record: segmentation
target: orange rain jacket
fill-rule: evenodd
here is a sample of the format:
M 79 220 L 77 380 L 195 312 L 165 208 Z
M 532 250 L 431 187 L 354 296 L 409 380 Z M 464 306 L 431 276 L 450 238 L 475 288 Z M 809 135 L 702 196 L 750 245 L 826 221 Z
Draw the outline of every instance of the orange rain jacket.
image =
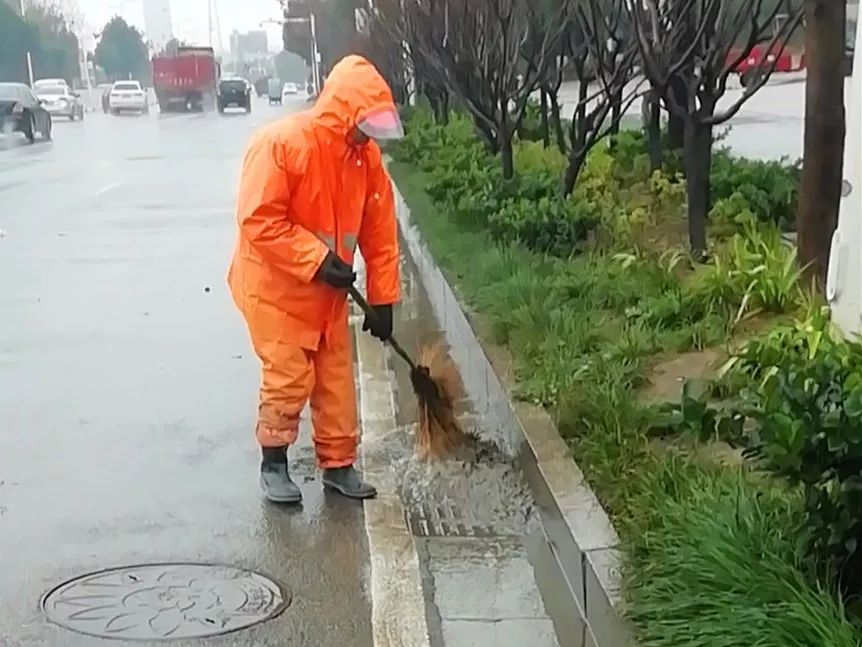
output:
M 346 291 L 333 289 L 313 277 L 330 248 L 346 262 L 352 264 L 356 245 L 360 247 L 367 269 L 367 299 L 373 305 L 393 304 L 400 299 L 399 257 L 393 191 L 376 142 L 359 146 L 348 143 L 348 133 L 367 115 L 382 109 L 396 109 L 390 89 L 373 65 L 359 56 L 348 56 L 334 67 L 313 109 L 286 117 L 256 133 L 246 152 L 238 204 L 239 235 L 228 277 L 230 289 L 251 330 L 261 326 L 311 352 L 337 327 L 346 326 L 347 311 Z

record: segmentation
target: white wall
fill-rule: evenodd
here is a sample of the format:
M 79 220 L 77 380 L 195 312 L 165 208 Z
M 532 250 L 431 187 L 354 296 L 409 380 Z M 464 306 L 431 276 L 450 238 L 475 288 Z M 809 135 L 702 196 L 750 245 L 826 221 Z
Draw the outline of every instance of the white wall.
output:
M 833 319 L 842 330 L 849 334 L 859 332 L 862 327 L 862 104 L 862 48 L 862 30 L 856 29 L 856 52 L 853 73 L 847 98 L 848 108 L 844 163 L 845 191 L 841 201 L 838 227 L 833 237 L 827 288 L 827 294 L 832 307 Z

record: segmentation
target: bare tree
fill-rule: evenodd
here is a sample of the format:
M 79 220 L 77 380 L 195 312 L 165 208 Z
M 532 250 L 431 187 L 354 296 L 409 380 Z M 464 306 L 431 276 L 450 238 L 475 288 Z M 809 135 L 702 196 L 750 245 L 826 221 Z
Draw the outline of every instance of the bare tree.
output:
M 409 100 L 408 77 L 410 72 L 404 44 L 400 0 L 375 0 L 373 6 L 366 6 L 365 10 L 367 18 L 366 28 L 358 37 L 357 52 L 369 59 L 386 79 L 398 103 L 406 104 Z
M 567 151 L 565 133 L 563 127 L 559 95 L 562 84 L 565 64 L 565 38 L 561 37 L 554 46 L 552 51 L 548 52 L 549 62 L 545 73 L 538 78 L 538 86 L 540 97 L 540 108 L 541 128 L 543 143 L 546 148 L 551 146 L 552 135 L 557 147 L 565 155 Z M 533 31 L 527 41 L 522 54 L 525 59 L 529 59 L 533 55 L 531 50 L 544 47 L 543 38 L 544 34 L 540 31 Z M 544 10 L 547 16 L 545 22 L 557 16 L 558 4 L 555 0 L 538 0 L 540 8 Z
M 799 0 L 676 0 L 672 2 L 657 0 L 636 0 L 627 4 L 636 32 L 644 74 L 658 91 L 668 110 L 683 119 L 685 126 L 683 151 L 687 185 L 689 232 L 690 244 L 695 255 L 702 256 L 706 250 L 706 219 L 711 206 L 710 179 L 713 127 L 729 120 L 766 82 L 774 70 L 788 40 L 801 22 L 802 10 Z M 725 94 L 729 77 L 751 54 L 755 47 L 763 44 L 757 68 L 758 72 L 732 104 L 722 111 L 717 110 L 718 102 Z M 684 101 L 680 101 L 680 91 L 669 91 L 676 81 L 684 85 Z
M 842 181 L 845 128 L 844 89 L 844 69 L 846 0 L 805 0 L 806 39 L 805 46 L 807 65 L 804 152 L 804 160 L 797 218 L 799 257 L 808 269 L 809 274 L 823 285 L 825 281 L 832 235 L 837 225 Z
M 371 51 L 377 52 L 376 56 L 389 59 L 394 66 L 396 58 L 400 62 L 404 82 L 412 79 L 415 94 L 424 96 L 428 101 L 438 124 L 448 124 L 450 108 L 449 92 L 444 78 L 425 58 L 424 51 L 416 46 L 417 41 L 443 37 L 440 28 L 432 23 L 426 23 L 407 21 L 404 9 L 405 2 L 401 0 L 374 0 L 373 5 L 369 0 L 366 10 L 369 20 L 369 34 L 367 48 Z
M 405 0 L 404 10 L 414 38 L 411 45 L 435 73 L 464 104 L 491 148 L 500 154 L 504 178 L 514 177 L 513 139 L 530 96 L 547 70 L 557 43 L 564 32 L 571 6 L 571 0 L 556 0 L 554 12 L 531 0 Z M 527 48 L 529 38 L 535 38 L 536 45 Z
M 569 195 L 572 191 L 589 152 L 598 142 L 617 130 L 622 116 L 638 95 L 638 84 L 631 84 L 639 51 L 624 6 L 626 0 L 583 0 L 567 29 L 567 52 L 578 77 L 578 99 L 570 127 L 568 161 L 562 184 L 563 195 Z
M 549 123 L 543 127 L 546 132 L 546 146 L 550 146 L 550 130 L 553 129 L 554 139 L 558 148 L 563 154 L 567 154 L 567 145 L 563 127 L 559 94 L 562 85 L 565 60 L 565 51 L 561 42 L 551 64 L 549 65 L 546 73 L 539 81 L 543 100 L 542 110 L 544 119 Z

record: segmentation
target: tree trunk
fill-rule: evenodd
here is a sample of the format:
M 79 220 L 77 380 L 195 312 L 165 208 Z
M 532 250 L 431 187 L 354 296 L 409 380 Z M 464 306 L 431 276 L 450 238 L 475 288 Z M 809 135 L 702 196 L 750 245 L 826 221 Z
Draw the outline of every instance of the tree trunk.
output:
M 508 128 L 501 128 L 500 133 L 499 150 L 501 159 L 503 178 L 510 181 L 514 176 L 514 155 L 513 150 L 512 135 L 507 132 Z
M 449 95 L 448 91 L 444 90 L 440 92 L 438 104 L 439 108 L 439 114 L 437 123 L 444 126 L 449 124 Z
M 548 94 L 544 86 L 540 89 L 541 119 L 541 125 L 543 142 L 544 148 L 549 148 L 551 143 L 550 138 L 550 132 L 548 112 Z
M 712 126 L 697 123 L 691 116 L 685 123 L 684 152 L 688 206 L 688 222 L 690 245 L 695 258 L 704 258 L 706 251 L 706 223 L 711 201 L 710 176 L 712 145 Z
M 499 140 L 497 134 L 481 120 L 474 116 L 473 118 L 474 124 L 481 134 L 490 152 L 495 155 L 500 152 L 499 145 Z
M 621 87 L 615 91 L 613 96 L 611 99 L 611 126 L 609 130 L 610 139 L 609 144 L 609 148 L 613 148 L 615 144 L 615 139 L 619 132 L 620 128 L 620 122 L 622 115 L 623 88 Z
M 567 149 L 565 135 L 562 123 L 560 106 L 556 93 L 550 93 L 549 97 L 550 103 L 551 119 L 555 133 L 557 146 L 561 152 L 565 155 L 567 154 Z
M 586 160 L 587 151 L 580 153 L 569 155 L 568 163 L 564 174 L 562 190 L 564 198 L 570 196 L 573 190 L 580 173 Z
M 685 136 L 685 119 L 673 111 L 669 111 L 668 120 L 668 145 L 671 150 L 679 150 L 683 148 Z M 674 76 L 671 80 L 668 87 L 668 92 L 678 105 L 683 106 L 688 106 L 688 101 L 685 80 L 678 76 Z
M 562 192 L 564 197 L 571 195 L 580 172 L 585 162 L 589 149 L 586 145 L 586 142 L 592 123 L 587 123 L 587 112 L 586 101 L 588 89 L 587 82 L 581 80 L 581 75 L 579 75 L 579 100 L 570 127 L 570 135 L 571 151 L 568 156 L 568 161 L 562 183 Z M 607 114 L 607 110 L 601 116 L 602 121 Z
M 803 264 L 810 264 L 806 271 L 824 286 L 827 273 L 831 238 L 837 224 L 842 182 L 845 128 L 843 60 L 844 55 L 846 0 L 805 0 L 805 45 L 807 70 L 805 114 L 804 154 L 797 218 L 799 257 Z
M 660 107 L 657 92 L 652 89 L 644 98 L 645 105 L 644 114 L 644 126 L 647 136 L 650 167 L 650 172 L 660 171 L 662 167 L 661 133 L 660 116 Z

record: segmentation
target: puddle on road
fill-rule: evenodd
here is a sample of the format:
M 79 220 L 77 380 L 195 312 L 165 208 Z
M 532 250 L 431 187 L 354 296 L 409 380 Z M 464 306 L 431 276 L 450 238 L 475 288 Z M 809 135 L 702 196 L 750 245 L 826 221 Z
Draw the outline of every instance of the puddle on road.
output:
M 401 433 L 390 436 L 388 449 L 393 471 L 397 475 L 408 523 L 414 535 L 421 538 L 473 537 L 477 541 L 495 541 L 499 538 L 509 538 L 523 545 L 522 554 L 533 568 L 531 576 L 543 600 L 546 613 L 553 620 L 559 647 L 581 647 L 584 643 L 584 628 L 577 612 L 563 601 L 571 598 L 544 533 L 534 500 L 520 467 L 519 457 L 513 455 L 511 440 L 504 431 L 487 427 L 480 419 L 473 402 L 466 400 L 458 403 L 459 418 L 470 437 L 469 444 L 444 459 L 420 460 L 415 456 L 414 443 L 418 411 L 406 364 L 391 351 L 387 356 L 388 365 L 395 377 L 396 422 Z M 397 339 L 409 352 L 416 353 L 424 345 L 446 343 L 412 259 L 402 256 L 403 301 L 395 310 L 395 331 Z

